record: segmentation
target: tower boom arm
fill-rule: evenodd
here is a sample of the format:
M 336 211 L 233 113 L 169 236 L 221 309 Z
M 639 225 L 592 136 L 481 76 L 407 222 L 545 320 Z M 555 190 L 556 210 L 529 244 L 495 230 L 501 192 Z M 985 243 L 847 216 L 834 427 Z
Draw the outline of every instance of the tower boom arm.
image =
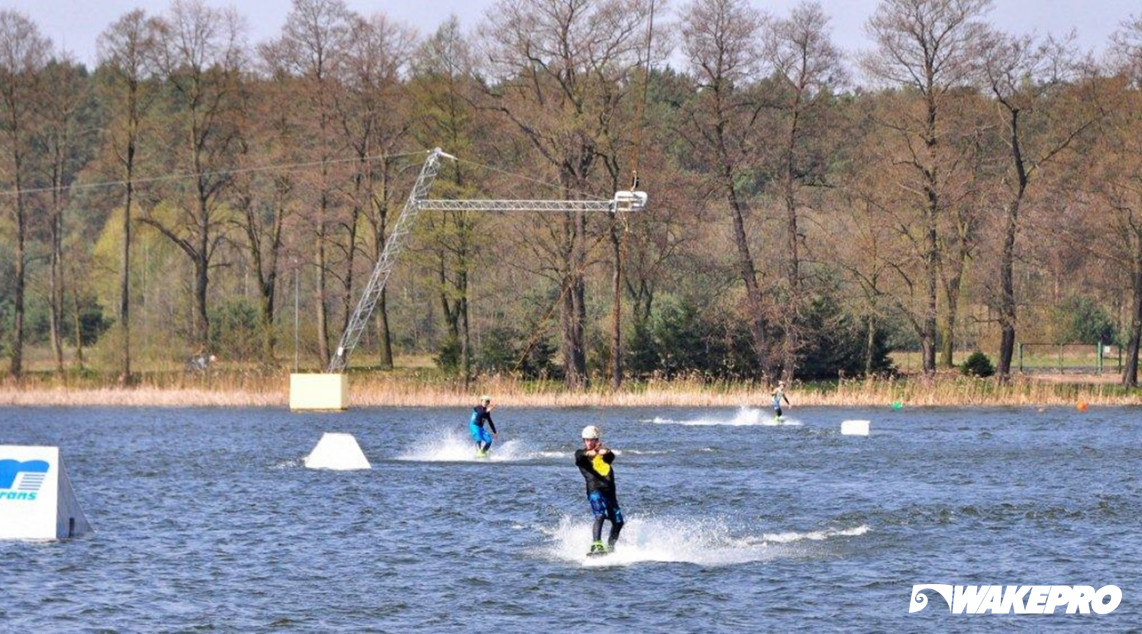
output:
M 336 353 L 330 361 L 327 372 L 331 373 L 342 372 L 347 365 L 349 354 L 356 346 L 378 301 L 382 295 L 397 258 L 403 250 L 413 222 L 421 210 L 461 211 L 515 211 L 564 213 L 597 211 L 610 212 L 641 211 L 646 207 L 647 195 L 640 191 L 618 191 L 612 200 L 459 200 L 427 199 L 426 195 L 438 173 L 441 158 L 456 159 L 437 148 L 430 153 L 398 218 L 386 241 L 369 280 L 340 340 Z

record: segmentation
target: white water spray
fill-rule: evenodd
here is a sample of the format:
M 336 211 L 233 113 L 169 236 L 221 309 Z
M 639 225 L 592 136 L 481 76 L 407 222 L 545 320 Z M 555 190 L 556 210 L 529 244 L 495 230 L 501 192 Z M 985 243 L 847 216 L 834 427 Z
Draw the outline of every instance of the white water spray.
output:
M 544 457 L 545 452 L 529 452 L 521 441 L 514 439 L 502 442 L 496 441 L 486 457 L 477 457 L 475 445 L 465 427 L 464 431 L 453 429 L 441 429 L 431 433 L 425 437 L 413 440 L 396 458 L 400 460 L 426 462 L 507 462 L 533 460 Z
M 792 546 L 796 542 L 819 542 L 833 539 L 857 537 L 869 532 L 867 524 L 845 529 L 825 529 L 813 531 L 752 534 L 731 530 L 724 521 L 680 518 L 628 518 L 614 552 L 604 557 L 586 557 L 590 544 L 591 520 L 564 516 L 554 529 L 544 530 L 551 542 L 542 552 L 546 556 L 587 566 L 621 566 L 644 562 L 680 562 L 711 566 L 721 566 L 773 560 L 804 552 L 805 545 Z M 603 534 L 605 539 L 610 524 L 605 524 Z
M 783 416 L 780 420 L 775 419 L 770 411 L 758 408 L 742 407 L 730 418 L 708 416 L 692 419 L 677 420 L 665 417 L 656 417 L 647 421 L 656 424 L 670 424 L 688 426 L 713 426 L 717 425 L 730 426 L 798 426 L 802 424 L 799 420 Z

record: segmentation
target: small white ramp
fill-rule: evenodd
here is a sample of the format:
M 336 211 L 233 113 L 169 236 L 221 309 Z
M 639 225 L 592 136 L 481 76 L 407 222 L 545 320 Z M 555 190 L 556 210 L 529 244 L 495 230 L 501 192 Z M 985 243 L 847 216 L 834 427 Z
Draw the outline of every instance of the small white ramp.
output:
M 2 445 L 0 449 L 0 539 L 59 539 L 79 536 L 90 531 L 90 526 L 75 496 L 58 447 Z
M 305 459 L 305 467 L 313 469 L 352 470 L 370 469 L 371 466 L 352 434 L 326 432 L 309 455 Z
M 865 436 L 869 436 L 870 424 L 870 420 L 843 420 L 841 426 L 841 435 Z

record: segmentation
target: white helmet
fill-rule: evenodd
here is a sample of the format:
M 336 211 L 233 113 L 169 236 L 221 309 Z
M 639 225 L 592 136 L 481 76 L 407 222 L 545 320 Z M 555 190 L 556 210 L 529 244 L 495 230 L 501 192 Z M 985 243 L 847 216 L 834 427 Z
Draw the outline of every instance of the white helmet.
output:
M 581 435 L 582 439 L 599 439 L 601 435 L 601 431 L 598 427 L 593 425 L 590 425 L 583 428 Z

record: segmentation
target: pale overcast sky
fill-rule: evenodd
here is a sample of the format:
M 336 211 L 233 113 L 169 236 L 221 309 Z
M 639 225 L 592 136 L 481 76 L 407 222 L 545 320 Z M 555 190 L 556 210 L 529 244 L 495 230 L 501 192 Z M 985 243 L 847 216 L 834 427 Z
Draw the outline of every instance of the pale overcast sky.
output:
M 1142 4 L 1136 0 L 996 0 L 989 16 L 995 26 L 1010 33 L 1064 36 L 1073 29 L 1082 48 L 1099 52 L 1104 50 L 1111 33 L 1132 16 L 1142 15 Z M 17 10 L 30 17 L 55 45 L 72 53 L 77 60 L 92 66 L 95 61 L 97 36 L 122 15 L 135 8 L 141 8 L 151 15 L 166 13 L 170 0 L 0 0 L 0 8 Z M 481 21 L 486 11 L 496 4 L 495 0 L 345 0 L 350 9 L 365 15 L 380 13 L 418 29 L 422 35 L 431 33 L 454 12 L 464 29 L 468 31 Z M 878 4 L 877 0 L 822 0 L 821 4 L 830 17 L 834 43 L 849 51 L 867 48 L 863 25 Z M 247 19 L 251 44 L 276 37 L 292 4 L 289 0 L 207 0 L 207 4 L 220 7 L 234 7 Z M 799 0 L 754 0 L 756 6 L 774 15 L 785 15 Z M 675 8 L 688 4 L 688 0 L 669 0 L 663 4 Z

